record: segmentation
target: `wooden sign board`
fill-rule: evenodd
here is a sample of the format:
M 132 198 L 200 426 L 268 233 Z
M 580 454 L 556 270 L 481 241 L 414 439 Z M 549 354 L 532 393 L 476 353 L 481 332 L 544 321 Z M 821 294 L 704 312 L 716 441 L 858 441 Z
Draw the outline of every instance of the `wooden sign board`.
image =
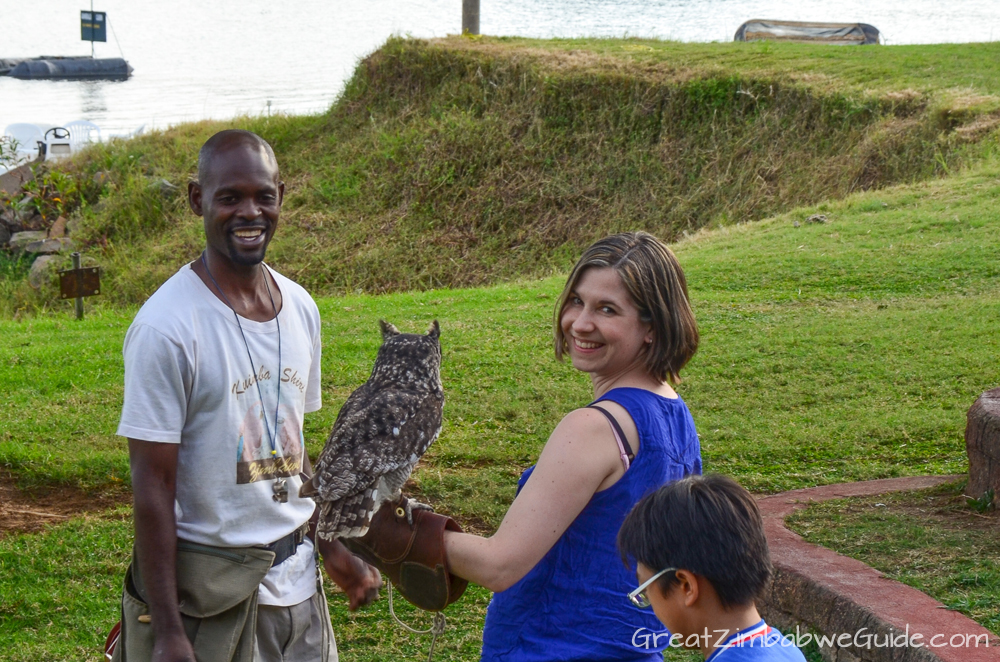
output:
M 100 294 L 100 285 L 99 266 L 59 271 L 61 298 L 66 299 L 91 296 Z

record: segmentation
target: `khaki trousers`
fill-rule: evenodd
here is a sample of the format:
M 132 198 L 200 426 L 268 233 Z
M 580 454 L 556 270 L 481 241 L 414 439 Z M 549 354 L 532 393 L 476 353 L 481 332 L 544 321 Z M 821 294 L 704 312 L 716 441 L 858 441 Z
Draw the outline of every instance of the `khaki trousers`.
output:
M 179 605 L 186 634 L 191 642 L 198 662 L 253 662 L 254 656 L 258 587 L 274 560 L 274 553 L 260 548 L 218 548 L 178 540 L 177 561 L 177 577 Z M 144 586 L 133 550 L 133 560 L 126 573 L 122 596 L 121 619 L 121 637 L 112 660 L 116 662 L 148 662 L 152 657 L 154 641 Z
M 255 662 L 338 662 L 338 653 L 330 622 L 329 609 L 321 585 L 315 595 L 299 604 L 288 607 L 257 605 Z

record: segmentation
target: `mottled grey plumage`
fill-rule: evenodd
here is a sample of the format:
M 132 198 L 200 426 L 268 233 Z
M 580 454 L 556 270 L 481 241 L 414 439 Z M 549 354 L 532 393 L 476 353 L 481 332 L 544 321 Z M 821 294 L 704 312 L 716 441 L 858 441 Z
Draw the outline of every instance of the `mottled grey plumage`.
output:
M 312 496 L 320 506 L 318 533 L 324 539 L 363 536 L 367 531 L 373 515 L 385 500 L 397 499 L 415 464 L 440 433 L 444 398 L 440 378 L 441 353 L 438 324 L 436 319 L 426 335 L 400 333 L 392 324 L 381 321 L 383 339 L 369 380 L 352 393 L 340 411 L 328 440 L 314 467 L 314 476 L 301 487 L 299 496 Z

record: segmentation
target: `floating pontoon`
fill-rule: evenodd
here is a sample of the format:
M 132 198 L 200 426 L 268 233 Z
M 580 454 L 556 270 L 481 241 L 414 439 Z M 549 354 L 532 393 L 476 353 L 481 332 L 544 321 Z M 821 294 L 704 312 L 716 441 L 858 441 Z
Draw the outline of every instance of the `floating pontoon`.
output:
M 134 69 L 122 58 L 109 58 L 97 59 L 89 57 L 41 57 L 20 62 L 9 71 L 8 75 L 14 78 L 24 79 L 115 80 L 127 80 Z

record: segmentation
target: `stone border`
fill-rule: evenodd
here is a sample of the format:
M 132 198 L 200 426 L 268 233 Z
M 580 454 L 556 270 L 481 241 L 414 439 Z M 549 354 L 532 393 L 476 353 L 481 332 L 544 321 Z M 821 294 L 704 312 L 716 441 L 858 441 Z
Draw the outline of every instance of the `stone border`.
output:
M 1000 639 L 977 623 L 915 589 L 890 579 L 863 563 L 820 546 L 808 543 L 785 527 L 784 520 L 791 513 L 813 503 L 848 497 L 873 496 L 890 492 L 919 490 L 958 480 L 966 476 L 923 476 L 838 484 L 795 490 L 758 499 L 775 571 L 774 581 L 760 605 L 762 613 L 769 623 L 794 636 L 796 627 L 829 635 L 848 633 L 852 636 L 863 628 L 883 643 L 887 635 L 900 640 L 900 647 L 862 647 L 856 647 L 849 640 L 845 646 L 821 647 L 825 659 L 840 662 L 1000 662 Z M 939 633 L 948 638 L 956 634 L 988 637 L 989 647 L 928 647 L 930 640 Z M 924 647 L 902 647 L 902 638 L 908 631 L 911 643 L 915 634 Z

